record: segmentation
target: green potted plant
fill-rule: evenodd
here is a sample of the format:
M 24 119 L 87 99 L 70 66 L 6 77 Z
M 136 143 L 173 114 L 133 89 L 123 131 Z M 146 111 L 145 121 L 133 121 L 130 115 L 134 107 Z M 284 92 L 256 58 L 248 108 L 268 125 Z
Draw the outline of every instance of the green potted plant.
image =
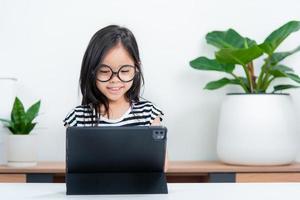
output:
M 274 31 L 259 45 L 255 40 L 242 36 L 232 28 L 225 31 L 217 31 L 209 32 L 206 36 L 207 43 L 217 48 L 213 59 L 202 56 L 190 61 L 190 66 L 198 70 L 205 70 L 221 72 L 226 74 L 226 76 L 218 80 L 207 83 L 204 89 L 213 90 L 218 89 L 230 84 L 238 86 L 242 89 L 242 93 L 231 93 L 226 95 L 221 108 L 218 130 L 217 153 L 220 159 L 224 162 L 234 164 L 257 165 L 272 165 L 287 164 L 294 161 L 297 153 L 297 149 L 295 121 L 291 96 L 281 91 L 299 87 L 300 77 L 296 74 L 292 68 L 281 63 L 284 59 L 300 50 L 300 45 L 291 51 L 276 51 L 279 45 L 292 33 L 300 30 L 300 21 L 290 21 Z M 254 61 L 260 58 L 264 58 L 258 74 L 255 73 Z M 289 79 L 293 83 L 277 83 L 282 79 Z M 241 68 L 245 75 L 238 74 L 236 68 Z
M 37 143 L 36 134 L 32 134 L 32 130 L 33 130 L 37 123 L 32 121 L 38 116 L 40 106 L 40 101 L 36 102 L 25 111 L 24 107 L 22 103 L 18 97 L 16 97 L 13 106 L 10 119 L 0 119 L 3 123 L 6 128 L 12 133 L 8 137 L 8 165 L 15 166 L 27 166 L 36 164 L 37 154 Z

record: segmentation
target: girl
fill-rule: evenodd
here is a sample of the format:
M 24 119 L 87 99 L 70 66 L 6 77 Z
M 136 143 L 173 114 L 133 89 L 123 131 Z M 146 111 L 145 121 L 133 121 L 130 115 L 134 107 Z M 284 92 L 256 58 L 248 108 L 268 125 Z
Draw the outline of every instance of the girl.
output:
M 71 111 L 64 120 L 64 126 L 140 126 L 159 125 L 162 120 L 161 116 L 163 115 L 162 111 L 155 106 L 150 101 L 140 100 L 140 92 L 141 86 L 144 81 L 140 61 L 138 47 L 134 36 L 131 31 L 126 28 L 114 25 L 110 25 L 98 31 L 91 39 L 83 58 L 80 77 L 80 86 L 82 94 L 82 103 Z
M 140 100 L 140 90 L 144 80 L 142 72 L 141 65 L 137 43 L 134 36 L 131 31 L 126 28 L 114 25 L 110 25 L 100 30 L 91 38 L 83 58 L 80 76 L 80 87 L 82 95 L 82 103 L 71 111 L 64 120 L 64 126 L 83 126 L 87 127 L 92 126 L 139 126 L 160 125 L 162 118 L 163 112 L 152 103 L 150 101 Z

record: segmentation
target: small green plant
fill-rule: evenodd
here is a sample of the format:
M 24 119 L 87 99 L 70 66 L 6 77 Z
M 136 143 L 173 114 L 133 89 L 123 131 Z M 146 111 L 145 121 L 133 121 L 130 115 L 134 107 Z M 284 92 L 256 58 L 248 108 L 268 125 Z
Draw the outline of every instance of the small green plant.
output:
M 30 107 L 26 112 L 22 103 L 19 99 L 20 98 L 16 97 L 13 106 L 11 113 L 11 118 L 10 120 L 6 119 L 0 119 L 4 124 L 4 126 L 8 128 L 13 134 L 24 135 L 28 135 L 33 129 L 37 123 L 33 122 L 33 120 L 37 117 L 40 107 L 40 101 L 37 102 Z
M 300 51 L 300 46 L 290 51 L 280 52 L 274 52 L 277 48 L 290 34 L 299 30 L 300 28 L 300 21 L 290 21 L 271 33 L 261 44 L 257 44 L 254 40 L 241 36 L 239 33 L 232 29 L 228 29 L 227 31 L 214 31 L 207 34 L 206 39 L 207 43 L 218 48 L 214 59 L 210 59 L 203 56 L 190 61 L 190 66 L 199 70 L 209 70 L 223 72 L 231 77 L 225 77 L 219 80 L 213 81 L 206 84 L 205 89 L 213 90 L 218 89 L 226 85 L 231 84 L 241 86 L 245 93 L 266 93 L 271 84 L 275 79 L 282 78 L 288 78 L 300 84 L 300 77 L 294 73 L 294 69 L 279 63 L 287 57 L 299 51 Z M 258 76 L 255 75 L 253 61 L 266 54 Z M 272 93 L 287 89 L 300 87 L 300 86 L 291 84 L 282 84 L 274 86 Z M 234 71 L 237 66 L 241 66 L 246 76 L 238 76 Z

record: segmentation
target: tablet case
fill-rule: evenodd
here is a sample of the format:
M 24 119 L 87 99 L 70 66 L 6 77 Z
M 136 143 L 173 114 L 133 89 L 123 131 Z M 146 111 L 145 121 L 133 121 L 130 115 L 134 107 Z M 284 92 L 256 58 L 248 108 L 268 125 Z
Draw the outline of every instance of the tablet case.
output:
M 167 132 L 167 128 L 159 126 L 140 127 L 71 127 L 67 128 L 66 139 L 66 177 L 67 195 L 82 195 L 105 194 L 164 194 L 168 192 L 165 174 L 163 170 L 164 166 L 166 148 Z

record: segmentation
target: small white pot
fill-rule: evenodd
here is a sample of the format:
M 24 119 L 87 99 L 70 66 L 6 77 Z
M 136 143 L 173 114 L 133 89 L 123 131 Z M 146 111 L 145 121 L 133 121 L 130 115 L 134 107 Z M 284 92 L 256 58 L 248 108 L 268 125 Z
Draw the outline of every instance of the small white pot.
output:
M 32 133 L 28 135 L 16 135 L 10 134 L 8 137 L 8 165 L 10 166 L 19 167 L 23 167 L 32 166 L 36 165 L 37 159 L 37 135 Z
M 7 164 L 7 140 L 8 134 L 5 132 L 7 132 L 6 128 L 0 127 L 0 165 L 4 165 Z
M 277 165 L 290 164 L 296 159 L 298 142 L 296 132 L 296 128 L 295 113 L 290 95 L 282 94 L 228 94 L 223 102 L 221 109 L 218 130 L 217 149 L 217 153 L 221 161 L 231 164 L 246 165 Z

